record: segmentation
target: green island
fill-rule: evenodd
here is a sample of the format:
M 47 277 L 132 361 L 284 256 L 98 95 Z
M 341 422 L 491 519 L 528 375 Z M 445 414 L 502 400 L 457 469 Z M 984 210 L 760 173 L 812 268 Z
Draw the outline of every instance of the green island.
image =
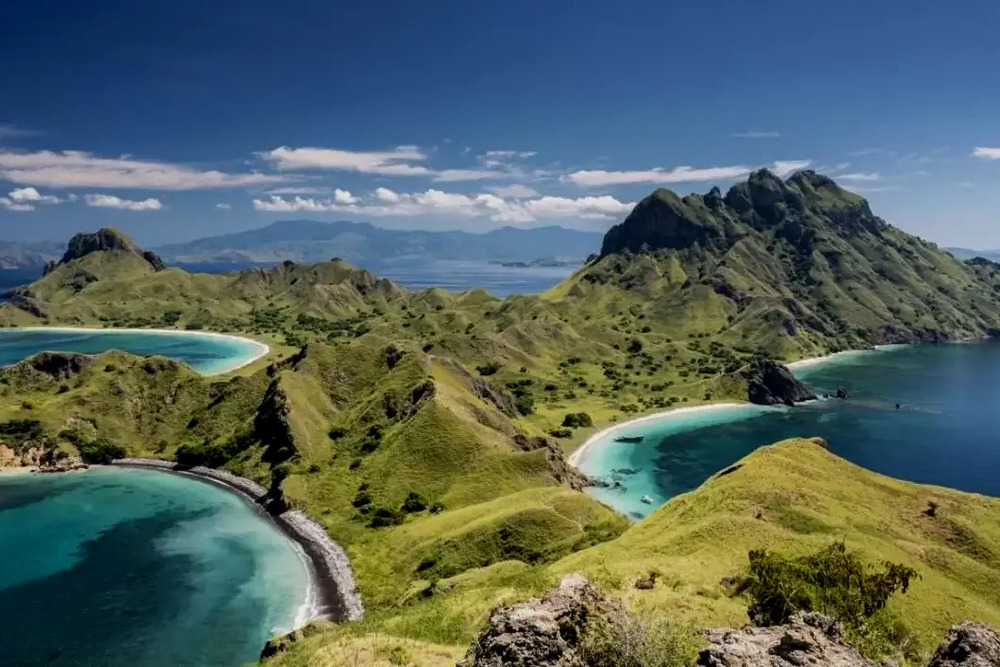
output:
M 542 595 L 568 574 L 579 573 L 638 618 L 669 621 L 678 633 L 747 623 L 747 597 L 732 591 L 754 550 L 765 548 L 794 559 L 840 543 L 867 564 L 900 564 L 918 575 L 887 601 L 893 631 L 861 648 L 874 657 L 924 665 L 952 626 L 965 620 L 1000 626 L 1000 499 L 886 478 L 835 457 L 811 434 L 762 448 L 634 524 L 584 493 L 588 481 L 566 458 L 596 430 L 635 416 L 711 402 L 793 402 L 807 397 L 781 363 L 886 343 L 930 343 L 985 338 L 1000 330 L 1000 265 L 982 259 L 962 260 L 877 218 L 864 199 L 811 170 L 782 179 L 763 169 L 729 190 L 682 197 L 661 188 L 642 200 L 578 271 L 546 294 L 498 299 L 485 292 L 410 291 L 338 260 L 204 276 L 169 267 L 114 229 L 78 234 L 40 280 L 14 291 L 0 308 L 1 325 L 168 328 L 242 334 L 269 344 L 269 355 L 224 377 L 204 377 L 179 362 L 112 352 L 95 356 L 42 354 L 0 371 L 0 424 L 13 448 L 42 448 L 50 458 L 82 456 L 87 462 L 138 456 L 222 469 L 258 483 L 320 524 L 347 551 L 365 614 L 356 622 L 317 621 L 267 646 L 268 665 L 456 664 L 486 625 L 492 609 Z M 626 664 L 683 664 L 683 646 L 667 661 Z

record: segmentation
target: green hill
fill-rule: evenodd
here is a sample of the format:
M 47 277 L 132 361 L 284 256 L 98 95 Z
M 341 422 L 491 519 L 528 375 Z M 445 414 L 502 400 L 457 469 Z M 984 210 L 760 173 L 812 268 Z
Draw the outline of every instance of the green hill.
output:
M 716 477 L 633 526 L 583 493 L 564 457 L 594 429 L 631 415 L 683 404 L 769 395 L 754 384 L 772 368 L 766 358 L 791 359 L 886 342 L 939 341 L 981 336 L 1000 330 L 1000 267 L 985 260 L 963 262 L 875 217 L 864 200 L 811 171 L 784 180 L 762 171 L 728 191 L 683 197 L 658 189 L 606 235 L 600 254 L 547 294 L 497 299 L 482 290 L 413 292 L 339 261 L 206 276 L 165 268 L 120 233 L 106 230 L 76 239 L 64 259 L 0 307 L 3 325 L 158 326 L 240 332 L 272 342 L 269 358 L 223 378 L 203 378 L 182 364 L 115 353 L 60 360 L 42 356 L 0 371 L 0 423 L 11 423 L 51 446 L 88 452 L 117 451 L 222 467 L 266 484 L 280 484 L 286 498 L 320 521 L 350 554 L 367 610 L 366 620 L 346 628 L 322 627 L 275 659 L 290 664 L 343 664 L 349 655 L 383 655 L 395 641 L 411 654 L 455 659 L 496 602 L 540 593 L 561 573 L 579 568 L 635 606 L 697 625 L 740 622 L 743 606 L 724 595 L 718 580 L 739 570 L 749 549 L 770 544 L 799 552 L 841 536 L 873 560 L 905 561 L 925 576 L 898 608 L 924 643 L 959 616 L 996 623 L 1000 605 L 995 596 L 1000 534 L 995 500 L 886 479 L 845 463 L 810 442 L 792 442 L 754 453 L 731 474 Z M 668 573 L 667 584 L 649 593 L 632 590 L 632 579 L 655 569 Z M 944 510 L 933 523 L 920 517 L 931 498 Z

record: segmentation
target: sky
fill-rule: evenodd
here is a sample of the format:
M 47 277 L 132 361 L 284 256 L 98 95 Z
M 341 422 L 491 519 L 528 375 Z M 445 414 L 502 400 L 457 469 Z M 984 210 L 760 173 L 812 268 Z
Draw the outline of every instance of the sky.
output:
M 777 0 L 674 2 L 655 1 L 341 2 L 330 0 L 4 0 L 0 5 L 0 240 L 64 239 L 77 231 L 116 224 L 147 246 L 254 228 L 282 219 L 356 220 L 394 228 L 471 230 L 556 224 L 602 231 L 626 216 L 634 203 L 659 186 L 684 194 L 728 187 L 761 166 L 785 176 L 802 167 L 821 171 L 868 198 L 875 212 L 897 226 L 941 245 L 1000 248 L 1000 3 L 989 1 L 890 0 L 829 3 Z

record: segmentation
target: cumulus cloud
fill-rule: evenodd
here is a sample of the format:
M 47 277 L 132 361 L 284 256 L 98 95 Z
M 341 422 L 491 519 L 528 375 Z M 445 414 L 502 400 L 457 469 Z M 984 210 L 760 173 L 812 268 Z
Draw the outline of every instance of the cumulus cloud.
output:
M 268 185 L 288 181 L 286 176 L 253 173 L 229 173 L 213 170 L 199 170 L 187 166 L 154 161 L 137 160 L 129 157 L 107 158 L 80 151 L 46 151 L 20 152 L 0 151 L 0 177 L 13 183 L 52 187 L 89 187 L 134 188 L 161 190 L 189 190 Z
M 572 198 L 548 196 L 525 199 L 506 198 L 493 193 L 463 194 L 431 189 L 422 192 L 400 193 L 380 186 L 370 197 L 356 199 L 352 204 L 338 201 L 336 197 L 321 199 L 297 196 L 289 198 L 273 195 L 266 199 L 253 199 L 254 208 L 261 211 L 286 213 L 297 212 L 329 212 L 348 213 L 372 217 L 397 217 L 430 216 L 464 218 L 479 218 L 508 223 L 526 223 L 544 219 L 579 220 L 614 220 L 624 216 L 634 204 L 620 201 L 609 195 Z
M 87 206 L 101 208 L 109 208 L 121 210 L 138 211 L 150 211 L 163 209 L 162 203 L 157 198 L 148 198 L 144 200 L 130 200 L 117 197 L 118 196 L 103 194 L 90 194 L 83 196 Z
M 0 197 L 0 208 L 17 212 L 25 212 L 34 210 L 36 205 L 41 204 L 57 204 L 65 201 L 58 197 L 49 195 L 43 195 L 36 189 L 31 187 L 12 189 L 6 196 Z
M 757 139 L 780 138 L 781 134 L 775 131 L 749 131 L 745 132 L 741 132 L 735 133 L 731 136 L 738 138 L 752 138 Z
M 808 168 L 812 164 L 812 160 L 778 160 L 768 167 L 773 173 L 782 178 L 796 171 Z
M 218 203 L 214 206 L 218 209 L 223 210 L 231 210 L 232 206 L 231 205 L 227 203 L 221 202 L 222 203 Z
M 339 204 L 355 204 L 360 201 L 357 197 L 353 196 L 349 191 L 340 189 L 339 188 L 334 190 L 334 201 Z
M 487 190 L 498 196 L 505 198 L 511 198 L 520 199 L 525 198 L 536 197 L 540 194 L 536 190 L 526 185 L 520 184 L 513 184 L 509 185 L 505 185 L 489 187 Z
M 489 150 L 484 153 L 477 156 L 477 160 L 487 168 L 491 168 L 506 167 L 511 163 L 537 156 L 537 151 L 496 150 Z
M 985 159 L 1000 159 L 1000 147 L 975 147 L 972 156 Z
M 266 160 L 272 163 L 278 170 L 317 170 L 339 170 L 387 176 L 408 176 L 431 175 L 433 171 L 420 163 L 426 160 L 426 154 L 416 146 L 399 146 L 390 151 L 372 152 L 362 152 L 329 148 L 313 147 L 294 148 L 282 146 L 260 154 Z

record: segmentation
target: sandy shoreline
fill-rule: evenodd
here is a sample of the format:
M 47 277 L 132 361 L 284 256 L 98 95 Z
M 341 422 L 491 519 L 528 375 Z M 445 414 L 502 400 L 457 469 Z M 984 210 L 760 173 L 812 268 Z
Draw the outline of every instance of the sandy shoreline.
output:
M 326 618 L 339 622 L 359 620 L 363 614 L 363 603 L 357 590 L 347 553 L 329 535 L 323 527 L 298 510 L 289 510 L 277 515 L 266 512 L 259 501 L 267 494 L 267 489 L 252 481 L 221 470 L 203 467 L 184 467 L 170 461 L 151 459 L 128 458 L 114 461 L 111 465 L 158 470 L 170 473 L 185 474 L 210 483 L 215 483 L 241 496 L 274 522 L 299 548 L 306 564 L 309 577 L 307 597 L 296 616 L 293 629 L 298 629 L 313 619 Z
M 592 435 L 569 456 L 567 460 L 569 464 L 580 470 L 589 452 L 593 450 L 594 446 L 604 442 L 609 436 L 618 431 L 649 421 L 662 421 L 699 412 L 708 412 L 754 405 L 748 402 L 730 403 L 718 403 L 673 409 L 647 415 L 621 423 L 612 425 Z M 829 362 L 847 356 L 868 352 L 892 349 L 901 346 L 897 345 L 880 345 L 868 350 L 847 350 L 827 355 L 799 360 L 784 365 L 792 370 L 806 368 Z
M 242 335 L 196 330 L 184 330 L 157 328 L 118 328 L 54 326 L 32 326 L 30 327 L 13 327 L 5 330 L 28 331 L 44 331 L 74 333 L 82 332 L 91 333 L 150 333 L 221 339 L 251 344 L 256 350 L 253 356 L 228 365 L 221 369 L 208 373 L 201 373 L 206 376 L 225 374 L 246 366 L 262 358 L 270 352 L 270 346 L 265 343 Z

